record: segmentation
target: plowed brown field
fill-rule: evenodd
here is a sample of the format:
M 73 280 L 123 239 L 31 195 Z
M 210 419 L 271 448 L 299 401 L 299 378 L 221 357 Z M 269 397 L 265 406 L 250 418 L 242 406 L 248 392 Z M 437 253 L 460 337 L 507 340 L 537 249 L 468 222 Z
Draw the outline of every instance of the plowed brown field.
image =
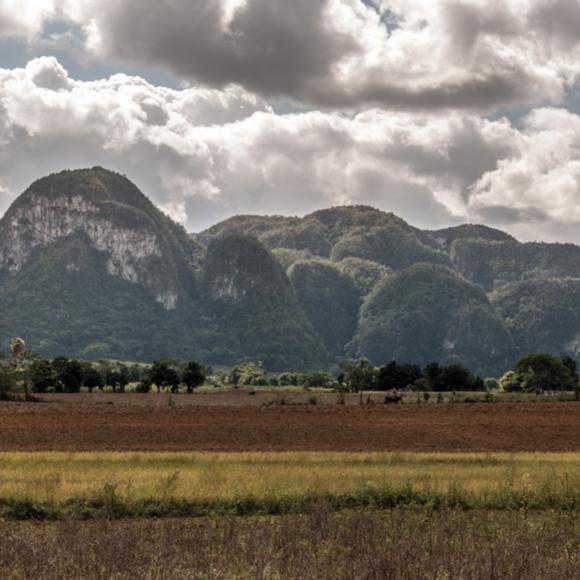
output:
M 253 397 L 245 397 L 249 404 L 242 406 L 179 404 L 170 407 L 146 403 L 160 398 L 129 398 L 135 395 L 117 395 L 116 402 L 106 404 L 87 395 L 66 402 L 36 403 L 0 403 L 0 451 L 139 451 L 175 451 L 196 450 L 219 451 L 391 451 L 580 451 L 580 404 L 567 403 L 493 404 L 442 404 L 389 406 L 377 405 L 353 406 L 322 405 L 316 406 L 256 406 Z M 140 403 L 127 405 L 128 399 Z

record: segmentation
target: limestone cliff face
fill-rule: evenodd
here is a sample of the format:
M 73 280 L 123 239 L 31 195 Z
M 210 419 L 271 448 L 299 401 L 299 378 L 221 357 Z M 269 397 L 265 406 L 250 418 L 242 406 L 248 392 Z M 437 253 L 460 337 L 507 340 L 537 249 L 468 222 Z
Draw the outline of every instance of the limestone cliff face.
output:
M 274 259 L 256 239 L 240 236 L 229 236 L 213 242 L 210 246 L 208 257 L 204 265 L 204 285 L 206 295 L 211 302 L 224 305 L 239 305 L 252 300 L 259 302 L 272 293 L 277 294 L 282 300 L 286 300 L 291 293 L 290 284 L 281 268 Z
M 59 191 L 54 186 L 46 194 L 46 189 L 33 186 L 18 199 L 0 222 L 0 269 L 14 275 L 23 269 L 33 253 L 62 239 L 77 235 L 85 236 L 93 247 L 102 253 L 109 274 L 131 283 L 141 285 L 148 289 L 159 303 L 169 310 L 177 308 L 180 293 L 179 284 L 168 244 L 153 216 L 142 209 L 127 204 L 125 199 L 115 199 L 115 191 L 105 196 L 107 184 L 96 184 L 94 193 L 86 186 Z M 68 264 L 67 271 L 74 271 L 82 268 L 83 264 Z
M 234 304 L 241 302 L 247 296 L 251 282 L 244 281 L 245 287 L 242 286 L 242 282 L 237 272 L 229 274 L 216 275 L 209 285 L 208 292 L 210 299 L 214 302 L 218 302 Z
M 244 360 L 262 360 L 268 368 L 279 370 L 290 368 L 320 368 L 326 356 L 324 346 L 303 312 L 287 275 L 268 250 L 256 239 L 243 236 L 226 236 L 212 241 L 209 246 L 203 270 L 202 285 L 208 309 L 215 318 L 222 340 L 221 347 L 224 352 L 240 352 Z

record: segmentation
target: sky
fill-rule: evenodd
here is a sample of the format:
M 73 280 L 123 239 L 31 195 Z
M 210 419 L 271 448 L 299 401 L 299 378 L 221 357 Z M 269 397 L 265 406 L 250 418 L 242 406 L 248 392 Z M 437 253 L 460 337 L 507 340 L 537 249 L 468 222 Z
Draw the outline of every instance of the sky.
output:
M 237 214 L 301 215 L 335 205 L 366 204 L 393 212 L 416 226 L 433 229 L 466 222 L 501 228 L 521 239 L 580 243 L 580 0 L 0 0 L 0 213 L 37 178 L 64 169 L 100 165 L 127 175 L 165 212 L 194 232 Z

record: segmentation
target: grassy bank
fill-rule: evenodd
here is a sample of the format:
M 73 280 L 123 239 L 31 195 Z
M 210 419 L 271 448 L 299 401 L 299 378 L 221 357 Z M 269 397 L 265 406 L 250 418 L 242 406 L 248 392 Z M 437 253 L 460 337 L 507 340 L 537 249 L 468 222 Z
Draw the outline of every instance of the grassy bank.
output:
M 262 518 L 219 518 L 188 520 L 136 520 L 125 522 L 61 522 L 53 524 L 0 523 L 0 576 L 7 579 L 34 578 L 52 579 L 71 578 L 102 579 L 158 578 L 187 579 L 262 579 L 393 578 L 401 579 L 432 578 L 486 578 L 555 580 L 580 577 L 580 520 L 573 514 L 543 512 L 539 514 L 447 511 L 428 514 L 403 510 L 386 512 L 340 512 L 318 511 L 306 516 L 286 516 Z
M 481 509 L 580 510 L 580 454 L 422 454 L 400 453 L 349 454 L 341 453 L 251 453 L 247 454 L 177 453 L 0 453 L 0 517 L 8 519 L 39 519 L 121 517 L 185 517 L 192 516 L 309 513 L 323 505 L 326 509 L 416 507 L 432 509 Z

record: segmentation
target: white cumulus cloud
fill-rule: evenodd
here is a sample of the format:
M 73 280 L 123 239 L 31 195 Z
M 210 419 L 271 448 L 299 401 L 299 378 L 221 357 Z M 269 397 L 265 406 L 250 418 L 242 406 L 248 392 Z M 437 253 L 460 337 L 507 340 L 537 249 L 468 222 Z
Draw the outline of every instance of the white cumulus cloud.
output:
M 57 10 L 57 6 L 60 0 L 0 0 L 0 37 L 21 37 L 32 38 L 42 33 L 46 21 L 56 16 Z
M 94 82 L 81 82 L 70 78 L 66 70 L 54 58 L 40 58 L 21 69 L 0 70 L 0 172 L 11 191 L 23 189 L 31 179 L 62 168 L 102 164 L 124 172 L 134 177 L 164 210 L 194 229 L 238 212 L 301 213 L 335 204 L 370 203 L 398 212 L 410 220 L 426 224 L 444 223 L 464 214 L 466 189 L 486 172 L 494 170 L 499 160 L 512 153 L 515 132 L 506 121 L 491 122 L 460 113 L 443 117 L 387 113 L 378 109 L 350 116 L 333 113 L 314 112 L 278 115 L 263 100 L 233 85 L 222 91 L 202 88 L 175 90 L 154 86 L 139 78 L 120 75 Z
M 237 213 L 269 213 L 298 214 L 338 204 L 367 203 L 398 214 L 418 226 L 435 227 L 462 221 L 480 221 L 497 225 L 525 238 L 580 240 L 580 116 L 563 109 L 546 107 L 533 110 L 517 129 L 507 119 L 488 120 L 471 113 L 428 114 L 389 112 L 376 108 L 356 114 L 317 111 L 277 115 L 263 99 L 234 85 L 225 89 L 187 88 L 176 90 L 155 86 L 136 76 L 117 75 L 94 82 L 75 81 L 54 57 L 32 60 L 24 69 L 0 69 L 0 198 L 22 191 L 34 178 L 65 168 L 103 165 L 129 175 L 165 212 L 195 231 Z
M 81 42 L 87 54 L 103 60 L 158 67 L 172 71 L 178 78 L 218 89 L 233 84 L 265 97 L 289 99 L 301 105 L 331 109 L 361 110 L 371 107 L 415 111 L 450 110 L 492 111 L 503 106 L 561 102 L 567 90 L 575 85 L 580 69 L 580 3 L 576 0 L 378 0 L 368 4 L 360 0 L 174 0 L 167 2 L 145 0 L 18 0 L 27 10 L 15 10 L 15 0 L 0 0 L 0 35 L 42 36 L 43 26 L 51 18 L 81 31 Z

